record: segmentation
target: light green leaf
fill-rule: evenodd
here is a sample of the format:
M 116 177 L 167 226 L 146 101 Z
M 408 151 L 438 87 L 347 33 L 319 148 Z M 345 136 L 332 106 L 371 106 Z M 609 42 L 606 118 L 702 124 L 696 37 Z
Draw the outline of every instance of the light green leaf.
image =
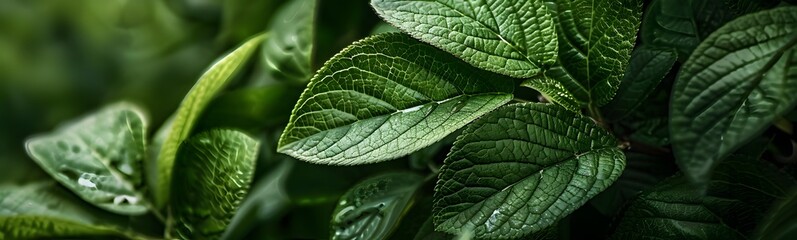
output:
M 671 139 L 677 162 L 686 175 L 695 181 L 706 181 L 713 167 L 732 152 L 769 126 L 775 117 L 785 113 L 797 103 L 797 50 L 797 7 L 785 7 L 757 13 L 738 18 L 719 29 L 702 42 L 683 66 L 674 85 L 670 110 L 670 125 Z
M 411 204 L 414 193 L 423 182 L 423 177 L 409 172 L 399 172 L 384 174 L 370 178 L 356 185 L 341 197 L 340 201 L 333 213 L 331 225 L 331 239 L 386 239 L 393 230 L 397 227 L 400 220 Z
M 643 43 L 658 47 L 675 49 L 681 59 L 686 59 L 700 42 L 711 33 L 726 23 L 742 15 L 762 10 L 767 4 L 760 0 L 655 0 L 649 6 L 643 21 L 640 35 Z
M 767 216 L 759 226 L 754 239 L 793 239 L 797 238 L 797 191 L 793 190 L 791 194 L 771 208 Z
M 85 206 L 81 200 L 75 198 L 67 192 L 61 189 L 53 182 L 40 182 L 21 186 L 0 186 L 0 239 L 26 239 L 98 237 L 124 237 L 124 235 L 114 227 L 107 224 L 115 220 L 110 214 Z
M 27 141 L 26 145 L 28 153 L 39 165 L 55 179 L 86 201 L 106 210 L 121 214 L 138 215 L 148 211 L 141 189 L 143 187 L 142 164 L 146 154 L 145 150 L 146 142 L 145 136 L 146 123 L 142 112 L 138 107 L 125 103 L 118 103 L 107 107 L 64 126 L 52 133 L 35 137 Z
M 218 238 L 222 235 L 244 197 L 247 195 L 254 171 L 258 146 L 258 141 L 238 131 L 216 129 L 200 133 L 188 139 L 181 147 L 176 166 L 181 170 L 174 172 L 173 189 L 171 207 L 175 215 L 177 235 L 185 239 L 208 238 Z
M 580 207 L 591 198 L 611 185 L 620 175 L 625 165 L 625 157 L 618 147 L 617 140 L 587 117 L 566 110 L 559 106 L 551 104 L 525 103 L 502 107 L 469 125 L 458 139 L 440 171 L 439 181 L 435 189 L 435 203 L 433 212 L 437 230 L 457 234 L 464 229 L 473 229 L 477 238 L 517 238 L 541 231 Z
M 393 159 L 412 153 L 437 141 L 480 116 L 509 101 L 512 97 L 513 84 L 512 79 L 474 68 L 444 52 L 399 33 L 386 33 L 357 42 L 331 59 L 313 78 L 294 109 L 291 119 L 282 136 L 278 148 L 280 152 L 309 162 L 336 165 L 346 165 L 372 163 Z
M 632 202 L 624 214 L 613 239 L 638 239 L 647 238 L 670 239 L 745 239 L 753 232 L 756 223 L 762 219 L 773 202 L 786 196 L 790 187 L 794 186 L 795 181 L 765 162 L 758 160 L 758 155 L 734 155 L 717 168 L 716 173 L 708 183 L 708 189 L 703 193 L 705 188 L 690 182 L 686 177 L 680 176 L 669 179 L 651 190 L 641 194 L 639 198 Z
M 525 81 L 523 85 L 539 91 L 550 100 L 575 111 L 589 104 L 599 107 L 609 102 L 614 96 L 619 86 L 635 42 L 641 14 L 641 0 L 598 1 L 578 0 L 573 1 L 559 0 L 545 0 L 548 7 L 553 12 L 559 41 L 558 58 L 557 65 L 539 75 Z
M 612 101 L 602 108 L 605 115 L 612 116 L 612 119 L 619 119 L 629 114 L 635 109 L 644 103 L 648 96 L 653 92 L 660 82 L 667 74 L 677 59 L 676 53 L 672 50 L 658 49 L 646 46 L 642 46 L 632 52 L 630 63 L 625 73 L 615 96 Z
M 275 79 L 283 81 L 306 82 L 312 77 L 313 69 L 311 65 L 314 40 L 314 30 L 316 6 L 316 0 L 291 0 L 286 3 L 279 9 L 269 28 L 270 34 L 273 36 L 264 41 L 263 54 L 266 66 L 266 73 Z
M 388 22 L 418 39 L 442 49 L 479 68 L 514 77 L 532 77 L 554 63 L 557 51 L 556 35 L 551 14 L 541 0 L 521 0 L 509 1 L 497 0 L 475 1 L 453 0 L 430 0 L 426 1 L 406 0 L 372 0 L 371 3 L 378 14 Z
M 158 184 L 153 185 L 155 201 L 158 206 L 164 206 L 167 202 L 170 190 L 172 173 L 175 157 L 181 142 L 188 138 L 198 118 L 202 112 L 218 92 L 222 90 L 251 55 L 254 51 L 267 36 L 262 34 L 252 38 L 227 55 L 217 61 L 201 76 L 197 82 L 187 94 L 181 103 L 175 114 L 167 136 L 160 149 L 157 162 L 158 170 L 157 174 Z

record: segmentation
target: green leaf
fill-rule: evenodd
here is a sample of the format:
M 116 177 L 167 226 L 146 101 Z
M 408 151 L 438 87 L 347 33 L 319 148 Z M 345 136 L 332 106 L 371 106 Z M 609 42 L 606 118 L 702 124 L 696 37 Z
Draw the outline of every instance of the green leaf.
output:
M 793 239 L 797 238 L 797 191 L 793 190 L 791 194 L 786 198 L 774 205 L 758 228 L 755 235 L 755 239 Z
M 740 16 L 761 10 L 770 4 L 760 0 L 659 0 L 655 0 L 650 5 L 643 20 L 640 37 L 643 43 L 659 47 L 675 49 L 681 59 L 686 59 L 700 42 L 711 33 L 726 23 Z
M 290 104 L 284 104 L 287 102 L 296 102 L 299 98 L 302 89 L 286 84 L 274 84 L 265 86 L 248 88 L 233 91 L 220 95 L 210 103 L 205 111 L 201 115 L 194 130 L 195 132 L 217 128 L 228 128 L 245 130 L 249 132 L 255 132 L 264 128 L 283 126 L 289 119 L 292 108 Z
M 282 161 L 277 167 L 266 175 L 262 177 L 253 185 L 252 190 L 240 206 L 220 239 L 245 239 L 247 233 L 257 226 L 262 226 L 263 221 L 275 219 L 279 213 L 289 206 L 290 200 L 285 189 L 285 182 L 294 165 L 295 161 Z
M 419 1 L 411 0 L 372 0 L 371 3 L 378 14 L 388 22 L 418 39 L 442 49 L 479 68 L 514 77 L 532 77 L 554 63 L 557 52 L 557 45 L 553 19 L 549 10 L 540 0 L 522 0 L 508 1 L 490 0 L 486 1 L 438 0 Z
M 590 200 L 590 204 L 598 210 L 602 214 L 606 216 L 614 216 L 619 213 L 623 206 L 636 197 L 640 192 L 648 190 L 674 174 L 677 169 L 671 157 L 655 156 L 632 152 L 626 152 L 626 166 L 621 176 L 616 180 L 614 184 Z
M 663 239 L 744 239 L 752 233 L 756 223 L 760 221 L 773 201 L 785 197 L 790 187 L 794 186 L 795 180 L 762 161 L 758 160 L 756 155 L 734 155 L 718 167 L 704 194 L 701 187 L 690 182 L 686 177 L 680 176 L 669 179 L 650 191 L 644 193 L 630 205 L 624 214 L 613 237 L 617 239 L 637 239 L 655 237 Z
M 277 80 L 285 81 L 306 82 L 311 78 L 314 69 L 312 67 L 312 56 L 314 41 L 314 32 L 313 28 L 315 22 L 316 0 L 291 0 L 281 7 L 278 11 L 269 28 L 271 37 L 264 41 L 262 50 L 266 66 L 265 70 L 267 74 Z
M 604 114 L 608 116 L 612 116 L 612 119 L 619 119 L 629 114 L 635 109 L 641 105 L 655 89 L 663 78 L 665 77 L 677 59 L 676 53 L 672 50 L 660 49 L 644 46 L 642 46 L 632 52 L 629 66 L 626 70 L 616 94 L 612 101 L 603 107 Z
M 143 186 L 142 163 L 146 153 L 146 124 L 142 111 L 137 107 L 127 103 L 119 103 L 108 106 L 73 123 L 64 126 L 52 133 L 35 137 L 27 141 L 26 145 L 29 155 L 51 176 L 86 201 L 106 210 L 121 214 L 138 215 L 148 211 L 144 194 L 140 191 Z
M 240 132 L 229 130 L 215 129 L 200 133 L 190 138 L 181 146 L 176 166 L 181 170 L 175 172 L 174 177 L 171 207 L 175 215 L 177 235 L 185 239 L 208 238 L 219 238 L 225 230 L 241 202 L 248 192 L 255 166 L 258 144 L 256 140 Z
M 473 229 L 477 238 L 519 238 L 542 230 L 569 214 L 610 185 L 619 177 L 625 165 L 625 157 L 610 133 L 596 125 L 591 119 L 553 104 L 526 103 L 505 106 L 481 118 L 466 128 L 455 143 L 440 172 L 439 181 L 436 187 L 434 214 L 437 230 L 457 234 L 466 229 Z
M 399 172 L 380 175 L 368 179 L 356 185 L 343 195 L 333 214 L 331 225 L 331 239 L 386 239 L 393 230 L 397 227 L 400 220 L 411 204 L 414 193 L 423 182 L 423 177 L 409 172 Z
M 446 53 L 399 33 L 386 33 L 357 42 L 331 59 L 313 78 L 294 109 L 291 119 L 282 136 L 278 148 L 280 152 L 309 162 L 336 165 L 346 165 L 372 163 L 393 159 L 409 154 L 438 141 L 476 118 L 511 100 L 513 87 L 512 79 L 474 68 Z
M 81 200 L 77 199 L 65 191 L 61 189 L 53 182 L 41 182 L 20 186 L 0 186 L 0 239 L 37 239 L 103 237 L 108 238 L 125 236 L 113 226 L 108 225 L 110 221 L 115 221 L 114 217 L 107 213 L 86 207 Z
M 159 151 L 157 163 L 158 169 L 157 175 L 158 183 L 152 186 L 155 192 L 154 197 L 158 206 L 163 206 L 167 203 L 171 184 L 172 172 L 177 151 L 181 143 L 189 137 L 196 122 L 202 112 L 218 92 L 222 90 L 224 87 L 252 54 L 257 47 L 267 36 L 262 34 L 252 38 L 233 51 L 217 61 L 202 75 L 183 100 L 175 113 L 173 122 L 169 128 L 169 132 Z
M 738 18 L 719 29 L 702 42 L 683 66 L 674 85 L 670 110 L 670 125 L 671 139 L 677 162 L 686 175 L 697 181 L 706 181 L 712 168 L 725 157 L 770 125 L 775 117 L 785 113 L 797 103 L 797 59 L 795 44 L 797 46 L 797 7 L 785 7 L 757 13 Z
M 557 0 L 546 0 L 546 4 L 553 13 L 559 40 L 558 61 L 555 66 L 541 74 L 525 81 L 523 85 L 539 91 L 549 99 L 571 110 L 576 111 L 589 104 L 599 107 L 609 102 L 614 96 L 619 86 L 635 42 L 641 11 L 641 0 L 598 1 L 578 0 L 573 1 Z

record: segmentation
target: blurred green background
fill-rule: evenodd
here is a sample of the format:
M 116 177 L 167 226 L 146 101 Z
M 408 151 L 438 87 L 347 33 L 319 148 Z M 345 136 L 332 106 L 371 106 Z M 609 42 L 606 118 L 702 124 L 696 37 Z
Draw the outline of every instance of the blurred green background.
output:
M 0 117 L 0 165 L 11 166 L 14 170 L 0 175 L 0 182 L 23 181 L 40 178 L 44 175 L 24 153 L 24 140 L 33 134 L 49 131 L 65 121 L 79 116 L 108 103 L 124 100 L 133 102 L 148 110 L 152 132 L 175 110 L 181 99 L 212 61 L 256 33 L 267 31 L 275 11 L 283 4 L 281 0 L 4 0 L 0 4 L 0 108 L 4 117 Z M 378 21 L 365 0 L 349 1 L 324 0 L 318 3 L 317 58 L 320 63 L 350 43 L 367 35 Z M 265 85 L 279 82 L 262 73 L 262 59 L 256 59 L 229 89 L 240 88 L 247 85 Z M 292 106 L 293 102 L 284 100 L 283 104 Z

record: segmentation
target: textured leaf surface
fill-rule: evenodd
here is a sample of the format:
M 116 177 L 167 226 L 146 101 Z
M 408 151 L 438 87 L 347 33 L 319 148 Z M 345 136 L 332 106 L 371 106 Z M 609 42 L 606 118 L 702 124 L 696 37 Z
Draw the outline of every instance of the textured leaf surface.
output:
M 168 198 L 171 184 L 172 172 L 176 155 L 181 142 L 188 138 L 201 113 L 214 97 L 231 79 L 266 37 L 265 35 L 257 35 L 246 42 L 233 51 L 217 61 L 201 76 L 197 82 L 187 94 L 181 103 L 175 114 L 167 136 L 160 149 L 157 159 L 158 176 L 156 176 L 158 183 L 153 186 L 155 192 L 154 197 L 158 206 L 166 205 Z
M 705 197 L 701 191 L 702 187 L 694 185 L 682 176 L 669 179 L 652 190 L 642 194 L 628 208 L 621 220 L 614 238 L 622 239 L 746 239 L 752 232 L 756 223 L 762 219 L 772 202 L 785 197 L 796 181 L 754 156 L 740 156 L 734 155 L 719 167 L 709 183 Z
M 590 204 L 596 209 L 606 216 L 616 216 L 624 206 L 642 192 L 652 188 L 675 173 L 677 169 L 672 158 L 663 156 L 654 156 L 633 152 L 625 152 L 626 158 L 626 166 L 621 176 L 616 180 L 614 184 L 590 200 Z
M 775 205 L 770 210 L 764 221 L 759 225 L 755 239 L 793 239 L 797 238 L 797 191 L 792 190 L 792 194 Z
M 727 24 L 703 41 L 684 65 L 674 86 L 670 111 L 670 125 L 671 139 L 677 162 L 686 175 L 694 180 L 703 181 L 707 179 L 711 169 L 721 160 L 771 124 L 773 119 L 791 109 L 797 101 L 797 58 L 796 49 L 797 41 L 797 7 L 785 7 L 779 9 L 764 11 L 742 17 Z
M 109 223 L 113 217 L 106 213 L 99 213 L 83 206 L 81 200 L 75 198 L 67 192 L 60 189 L 52 182 L 40 182 L 21 186 L 0 186 L 0 239 L 26 239 L 96 237 L 122 237 L 121 233 L 112 227 L 103 225 Z
M 622 81 L 613 100 L 603 107 L 604 114 L 608 116 L 612 116 L 612 119 L 619 119 L 627 115 L 642 104 L 667 74 L 677 59 L 676 53 L 672 50 L 658 49 L 645 46 L 641 46 L 632 53 L 630 63 L 622 79 Z
M 263 53 L 266 66 L 266 73 L 277 80 L 284 81 L 307 82 L 312 76 L 313 70 L 311 65 L 314 40 L 313 37 L 313 27 L 315 22 L 316 0 L 291 0 L 281 7 L 270 25 L 269 32 L 272 36 L 264 41 Z
M 186 141 L 181 148 L 177 164 L 179 171 L 175 171 L 173 184 L 172 201 L 172 208 L 177 222 L 176 229 L 178 235 L 185 239 L 210 238 L 219 238 L 231 220 L 236 210 L 248 192 L 254 170 L 259 142 L 238 131 L 216 129 L 197 134 Z
M 279 151 L 297 158 L 311 162 L 336 165 L 345 165 L 371 163 L 388 160 L 403 156 L 432 144 L 478 117 L 509 101 L 512 97 L 512 79 L 474 68 L 448 54 L 401 33 L 386 33 L 357 42 L 327 62 L 312 80 L 294 109 L 290 122 L 280 139 Z
M 526 81 L 522 85 L 538 90 L 551 100 L 572 110 L 577 110 L 588 104 L 602 106 L 611 100 L 619 86 L 634 45 L 641 15 L 641 1 L 633 0 L 606 1 L 570 0 L 545 0 L 548 7 L 553 12 L 559 41 L 557 65 L 541 74 Z
M 427 1 L 407 0 L 372 0 L 372 5 L 378 14 L 388 22 L 416 38 L 442 49 L 479 68 L 514 77 L 530 77 L 536 75 L 545 67 L 554 64 L 557 50 L 556 34 L 551 13 L 540 0 L 519 0 L 511 1 L 495 0 L 475 1 L 453 0 L 431 0 Z
M 142 163 L 145 156 L 146 141 L 145 137 L 146 125 L 143 114 L 137 107 L 126 103 L 120 103 L 108 106 L 77 121 L 62 127 L 52 133 L 30 139 L 26 145 L 29 155 L 47 172 L 55 179 L 85 200 L 101 208 L 120 214 L 143 214 L 148 210 L 140 190 L 143 186 Z
M 435 223 L 438 230 L 456 234 L 465 229 L 473 229 L 477 238 L 518 238 L 544 229 L 570 213 L 610 185 L 620 176 L 625 164 L 625 157 L 617 147 L 617 141 L 606 131 L 588 118 L 552 104 L 527 103 L 505 106 L 481 118 L 466 128 L 453 147 L 440 172 L 439 181 L 436 187 L 434 211 Z
M 423 177 L 410 172 L 398 172 L 385 174 L 370 178 L 356 185 L 343 195 L 333 213 L 331 225 L 331 239 L 386 239 L 389 235 L 398 225 L 399 221 L 406 211 L 410 204 L 414 194 L 423 181 Z
M 700 42 L 711 33 L 726 23 L 740 16 L 761 10 L 767 5 L 767 1 L 753 0 L 656 0 L 651 3 L 642 22 L 641 34 L 642 42 L 654 46 L 675 49 L 682 59 L 686 59 Z

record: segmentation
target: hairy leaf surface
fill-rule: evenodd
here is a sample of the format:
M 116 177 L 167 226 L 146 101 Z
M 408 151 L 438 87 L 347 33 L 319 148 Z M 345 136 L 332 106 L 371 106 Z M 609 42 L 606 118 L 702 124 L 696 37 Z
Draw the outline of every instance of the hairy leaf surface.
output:
M 167 202 L 170 190 L 173 166 L 178 149 L 181 143 L 188 138 L 201 113 L 218 92 L 222 90 L 265 38 L 267 37 L 262 34 L 252 38 L 216 62 L 201 76 L 197 82 L 187 94 L 181 103 L 175 114 L 167 136 L 160 149 L 157 159 L 157 175 L 158 182 L 152 186 L 155 192 L 154 197 L 158 206 L 164 206 Z
M 445 0 L 418 1 L 414 0 L 371 0 L 372 5 L 378 14 L 388 22 L 416 38 L 442 49 L 479 68 L 514 77 L 530 77 L 537 74 L 546 67 L 554 63 L 557 52 L 556 34 L 551 13 L 541 0 L 517 0 L 513 1 L 493 0 L 477 1 Z
M 93 237 L 123 237 L 122 233 L 108 224 L 115 218 L 107 214 L 85 206 L 80 200 L 75 198 L 67 192 L 59 188 L 52 182 L 40 182 L 21 186 L 0 186 L 0 239 L 39 239 Z
M 652 93 L 661 81 L 667 74 L 677 59 L 676 53 L 672 50 L 658 49 L 646 46 L 642 46 L 632 52 L 630 63 L 622 79 L 622 81 L 613 100 L 603 107 L 604 114 L 608 116 L 612 116 L 612 119 L 619 119 L 627 115 L 645 102 L 644 100 Z
M 106 210 L 117 213 L 134 215 L 143 214 L 148 210 L 141 190 L 143 186 L 142 163 L 146 153 L 146 125 L 142 111 L 138 107 L 125 103 L 118 103 L 104 108 L 75 122 L 62 127 L 52 133 L 30 139 L 26 145 L 29 155 L 51 176 L 86 201 Z
M 178 235 L 185 239 L 208 238 L 219 238 L 227 227 L 239 205 L 248 192 L 255 166 L 258 144 L 256 140 L 238 131 L 214 129 L 196 135 L 187 140 L 181 147 L 177 165 L 180 170 L 175 172 L 174 176 L 172 198 L 172 207 L 177 222 L 176 229 Z
M 346 165 L 372 163 L 398 158 L 430 145 L 482 115 L 509 101 L 512 97 L 513 86 L 510 78 L 474 68 L 448 54 L 401 33 L 386 33 L 357 42 L 327 62 L 312 80 L 296 105 L 289 123 L 280 139 L 278 151 L 309 162 L 336 165 Z
M 708 183 L 708 189 L 703 194 L 702 187 L 690 182 L 687 178 L 680 176 L 669 179 L 653 189 L 644 193 L 630 205 L 622 217 L 614 238 L 619 239 L 657 238 L 664 239 L 745 239 L 752 233 L 756 223 L 762 219 L 773 202 L 786 196 L 790 187 L 795 184 L 795 180 L 762 161 L 758 160 L 756 156 L 734 155 L 718 167 L 717 172 Z
M 635 42 L 641 14 L 641 1 L 633 0 L 605 1 L 569 0 L 545 0 L 548 7 L 553 13 L 559 40 L 557 64 L 540 75 L 528 79 L 523 85 L 539 91 L 551 100 L 577 112 L 581 107 L 591 104 L 597 107 L 608 103 L 614 96 L 619 86 Z
M 315 22 L 316 0 L 291 0 L 281 7 L 273 20 L 269 29 L 271 37 L 264 41 L 263 54 L 266 66 L 266 73 L 275 79 L 281 81 L 307 82 L 312 76 L 313 70 L 311 65 L 314 40 L 313 26 Z
M 617 141 L 605 130 L 597 126 L 591 119 L 553 104 L 528 103 L 505 106 L 481 118 L 466 128 L 458 139 L 440 171 L 439 181 L 435 189 L 434 221 L 438 230 L 456 234 L 465 229 L 472 229 L 477 238 L 519 238 L 543 230 L 581 206 L 588 200 L 612 184 L 620 175 L 625 165 L 625 157 L 617 146 Z
M 792 109 L 797 100 L 797 61 L 797 7 L 785 7 L 757 13 L 738 18 L 719 29 L 700 44 L 681 70 L 674 86 L 670 111 L 670 125 L 671 139 L 677 162 L 686 175 L 694 180 L 703 181 L 707 179 L 712 168 L 722 159 L 770 125 L 774 118 Z
M 405 172 L 397 172 L 380 175 L 367 179 L 353 187 L 342 196 L 333 214 L 331 224 L 331 239 L 348 239 L 352 240 L 361 239 L 386 239 L 397 226 L 402 217 L 411 203 L 414 193 L 423 182 L 423 177 L 413 173 Z

